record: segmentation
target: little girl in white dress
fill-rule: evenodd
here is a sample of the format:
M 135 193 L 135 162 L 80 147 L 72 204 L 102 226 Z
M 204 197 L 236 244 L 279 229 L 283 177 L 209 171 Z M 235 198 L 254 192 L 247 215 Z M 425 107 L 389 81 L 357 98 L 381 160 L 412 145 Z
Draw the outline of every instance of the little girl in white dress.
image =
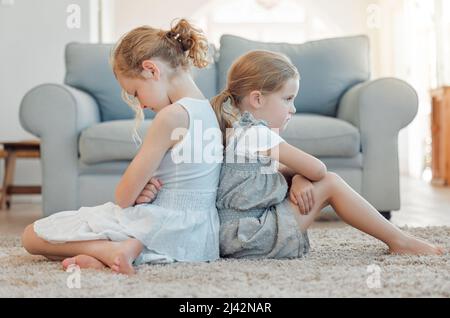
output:
M 188 70 L 191 64 L 200 67 L 207 66 L 207 42 L 202 33 L 183 19 L 169 31 L 145 27 L 134 29 L 121 39 L 114 51 L 113 70 L 127 97 L 141 119 L 143 108 L 150 108 L 157 113 L 137 154 L 125 172 L 116 189 L 116 203 L 110 202 L 94 207 L 83 207 L 76 211 L 63 211 L 42 219 L 27 227 L 23 235 L 23 246 L 32 254 L 43 255 L 52 260 L 63 260 L 63 267 L 74 264 L 84 268 L 101 268 L 105 265 L 118 272 L 128 274 L 134 273 L 133 265 L 152 262 L 195 261 L 213 261 L 219 258 L 219 221 L 215 203 L 223 152 L 222 141 L 217 119 L 211 105 L 195 84 Z M 150 178 L 160 179 L 163 184 L 152 203 L 139 203 L 138 199 Z M 178 128 L 184 128 L 179 135 L 175 134 Z
M 176 153 L 181 150 L 193 153 L 192 145 L 199 141 L 193 139 L 199 134 L 194 134 L 194 122 L 201 123 L 203 136 L 208 128 L 218 128 L 217 120 L 209 101 L 184 97 L 176 102 L 188 112 L 190 120 L 188 132 L 181 143 L 177 145 L 165 154 L 153 177 L 164 181 L 164 185 L 152 203 L 140 204 L 123 209 L 119 206 L 111 202 L 92 207 L 83 207 L 76 211 L 63 211 L 34 222 L 34 231 L 38 236 L 51 243 L 74 241 L 100 240 L 123 241 L 131 237 L 137 238 L 146 248 L 133 263 L 137 264 L 153 262 L 192 261 L 212 261 L 219 257 L 218 241 L 219 223 L 215 202 L 220 170 L 222 147 L 220 134 L 215 140 L 215 162 L 209 163 L 204 162 L 196 163 L 187 162 L 175 163 Z

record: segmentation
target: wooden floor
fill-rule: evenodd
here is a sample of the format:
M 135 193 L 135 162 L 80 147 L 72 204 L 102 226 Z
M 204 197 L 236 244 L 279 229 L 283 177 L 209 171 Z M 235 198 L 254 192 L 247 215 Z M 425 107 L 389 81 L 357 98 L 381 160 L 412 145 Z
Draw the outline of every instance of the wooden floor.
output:
M 420 180 L 407 177 L 402 177 L 400 182 L 401 188 L 401 199 L 402 205 L 401 210 L 393 212 L 392 222 L 399 226 L 407 225 L 411 227 L 438 226 L 446 225 L 450 227 L 450 187 L 434 187 Z M 10 211 L 0 210 L 0 234 L 5 234 L 20 235 L 26 225 L 31 223 L 42 216 L 40 204 L 13 203 Z M 316 222 L 313 227 L 338 227 L 345 226 L 344 222 L 336 221 L 327 221 L 325 222 Z

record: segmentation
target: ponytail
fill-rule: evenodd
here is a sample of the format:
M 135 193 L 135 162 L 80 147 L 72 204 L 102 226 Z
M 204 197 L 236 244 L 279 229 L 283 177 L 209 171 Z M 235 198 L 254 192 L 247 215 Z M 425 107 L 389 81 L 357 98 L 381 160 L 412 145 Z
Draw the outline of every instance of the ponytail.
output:
M 237 120 L 239 112 L 239 110 L 236 106 L 236 101 L 232 94 L 226 89 L 211 99 L 211 104 L 218 120 L 219 126 L 222 132 L 223 138 L 223 144 L 226 145 L 226 130 L 233 127 L 233 122 Z

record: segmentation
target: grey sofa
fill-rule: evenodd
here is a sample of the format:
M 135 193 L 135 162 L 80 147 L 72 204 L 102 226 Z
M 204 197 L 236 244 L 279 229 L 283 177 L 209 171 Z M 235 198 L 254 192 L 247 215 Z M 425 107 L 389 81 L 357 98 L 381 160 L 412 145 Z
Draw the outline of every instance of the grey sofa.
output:
M 389 212 L 400 208 L 398 147 L 398 131 L 411 122 L 417 112 L 418 102 L 414 89 L 406 83 L 395 78 L 370 79 L 369 56 L 369 42 L 367 36 L 358 36 L 328 39 L 301 44 L 265 43 L 250 41 L 236 36 L 226 35 L 221 38 L 220 50 L 214 51 L 215 63 L 206 69 L 193 71 L 197 83 L 207 97 L 212 97 L 224 87 L 227 70 L 235 58 L 252 49 L 265 49 L 282 52 L 288 55 L 299 69 L 302 77 L 298 96 L 295 101 L 297 112 L 283 135 L 288 142 L 317 157 L 327 165 L 329 171 L 334 171 L 349 183 L 351 187 L 387 216 Z M 20 109 L 20 121 L 24 128 L 41 139 L 41 154 L 43 181 L 43 210 L 45 216 L 64 210 L 73 210 L 83 206 L 91 206 L 114 200 L 114 188 L 136 151 L 131 135 L 133 113 L 120 98 L 120 89 L 113 75 L 108 60 L 112 45 L 69 43 L 66 48 L 66 73 L 64 84 L 43 84 L 32 89 L 23 98 Z M 152 113 L 146 113 L 147 119 L 140 130 L 141 136 L 151 123 Z

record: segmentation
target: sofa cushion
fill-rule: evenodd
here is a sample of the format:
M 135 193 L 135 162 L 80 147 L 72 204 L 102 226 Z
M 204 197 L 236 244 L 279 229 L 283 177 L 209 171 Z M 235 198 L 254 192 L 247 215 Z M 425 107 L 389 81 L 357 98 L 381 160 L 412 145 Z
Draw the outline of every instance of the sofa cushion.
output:
M 206 98 L 210 99 L 216 95 L 217 95 L 217 58 L 218 58 L 216 49 L 212 43 L 209 47 L 209 53 L 211 60 L 211 64 L 206 67 L 201 69 L 192 66 L 192 74 L 195 82 L 199 88 Z
M 360 136 L 358 130 L 350 124 L 342 120 L 325 116 L 309 114 L 301 114 L 293 117 L 285 131 L 281 135 L 286 141 L 295 146 L 312 155 L 319 157 L 354 157 L 360 153 Z M 136 154 L 138 150 L 132 139 L 132 135 L 134 124 L 134 120 L 118 120 L 116 121 L 103 122 L 92 126 L 84 130 L 80 136 L 79 145 L 80 161 L 85 164 L 93 164 L 110 161 L 131 160 Z M 151 123 L 151 120 L 145 120 L 138 130 L 141 138 L 144 138 L 146 131 Z
M 65 52 L 66 71 L 65 80 L 66 84 L 77 88 L 87 92 L 95 98 L 99 106 L 102 121 L 126 119 L 130 119 L 134 118 L 134 111 L 121 99 L 121 89 L 114 75 L 109 61 L 113 45 L 109 44 L 73 43 L 67 44 Z M 193 69 L 193 75 L 195 81 L 206 97 L 211 98 L 216 94 L 216 76 L 215 63 L 212 63 L 208 68 L 202 69 Z M 154 118 L 154 113 L 150 110 L 146 108 L 145 113 L 146 118 Z M 213 46 L 210 46 L 211 55 L 215 57 L 215 50 Z
M 116 120 L 100 123 L 92 126 L 86 129 L 81 133 L 79 141 L 79 148 L 80 160 L 86 164 L 91 164 L 108 161 L 123 160 L 131 160 L 136 154 L 138 149 L 132 138 L 134 125 L 134 120 Z M 139 136 L 143 139 L 148 128 L 152 120 L 145 120 L 138 130 Z
M 293 116 L 288 125 L 281 135 L 288 143 L 316 157 L 353 157 L 359 154 L 361 149 L 360 144 L 360 135 L 357 128 L 345 121 L 330 117 L 312 114 L 302 114 Z
M 297 44 L 279 43 L 267 43 L 248 40 L 240 37 L 229 35 L 223 35 L 220 41 L 220 56 L 218 62 L 218 87 L 222 90 L 225 86 L 227 78 L 227 73 L 233 61 L 242 54 L 252 50 L 269 50 L 283 53 L 290 58 L 301 74 L 300 89 L 295 103 L 298 113 L 312 113 L 335 117 L 338 103 L 340 98 L 345 91 L 355 84 L 368 80 L 370 76 L 369 57 L 369 41 L 366 35 L 328 39 Z

